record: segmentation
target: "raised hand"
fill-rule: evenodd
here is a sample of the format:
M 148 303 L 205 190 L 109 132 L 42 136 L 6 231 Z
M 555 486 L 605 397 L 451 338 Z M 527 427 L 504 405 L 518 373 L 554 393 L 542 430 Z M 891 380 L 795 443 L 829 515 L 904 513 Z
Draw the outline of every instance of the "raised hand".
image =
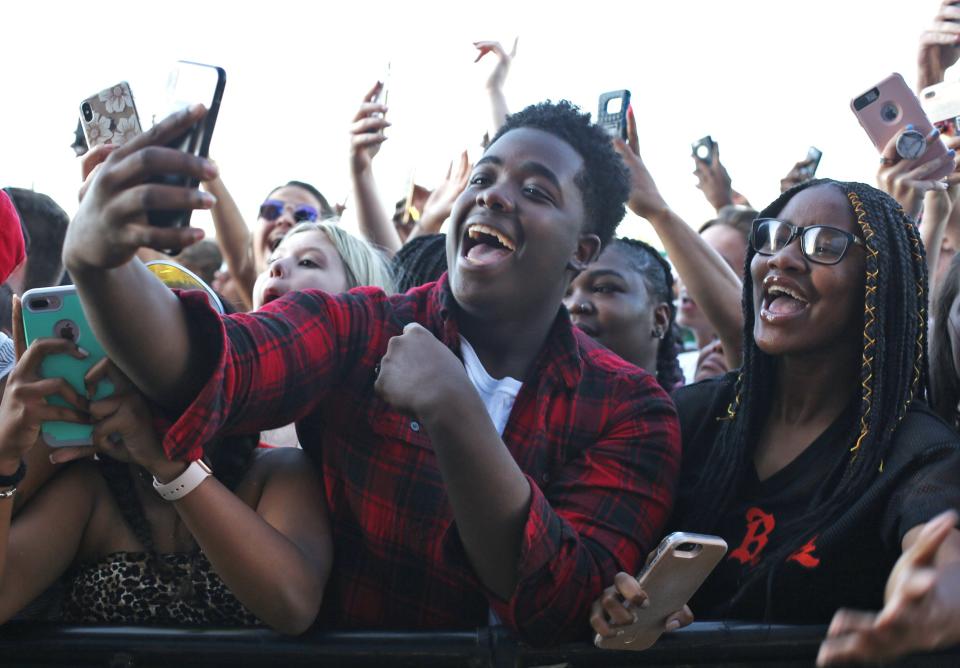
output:
M 431 193 L 424 204 L 423 211 L 417 226 L 417 234 L 433 234 L 438 233 L 445 220 L 449 217 L 454 203 L 466 187 L 472 167 L 466 149 L 461 154 L 456 163 L 456 169 L 452 161 L 449 167 L 445 179 Z
M 189 246 L 203 237 L 202 230 L 191 228 L 165 228 L 150 226 L 147 221 L 147 211 L 154 210 L 208 209 L 215 203 L 214 197 L 195 188 L 173 186 L 152 182 L 150 178 L 171 175 L 201 180 L 213 178 L 217 172 L 214 164 L 206 160 L 166 146 L 185 132 L 206 113 L 201 105 L 173 114 L 150 130 L 111 152 L 95 170 L 91 167 L 90 178 L 84 185 L 81 205 L 67 232 L 64 248 L 64 258 L 71 274 L 88 269 L 109 269 L 127 264 L 141 246 L 159 250 Z
M 378 153 L 383 142 L 387 140 L 383 130 L 391 125 L 385 118 L 387 107 L 376 101 L 384 84 L 378 81 L 366 94 L 350 128 L 351 140 L 351 168 L 355 175 L 365 172 L 370 169 L 374 157 Z
M 938 174 L 942 174 L 944 166 L 955 161 L 955 152 L 952 148 L 944 156 L 923 162 L 926 152 L 917 159 L 911 160 L 901 158 L 896 150 L 899 135 L 892 138 L 884 149 L 877 175 L 878 186 L 897 200 L 907 214 L 916 221 L 920 212 L 925 192 L 936 189 L 946 190 L 950 184 L 960 182 L 960 176 L 955 171 L 945 179 L 932 178 Z M 933 143 L 939 141 L 939 131 L 935 129 L 927 137 L 928 152 Z
M 472 43 L 478 50 L 477 56 L 474 62 L 479 62 L 483 57 L 489 53 L 495 54 L 498 60 L 486 83 L 488 90 L 497 89 L 502 89 L 504 83 L 507 77 L 513 59 L 516 55 L 517 50 L 518 36 L 514 41 L 513 45 L 509 53 L 505 51 L 499 42 L 495 41 L 480 41 Z
M 628 201 L 628 205 L 635 214 L 648 219 L 654 216 L 668 211 L 668 206 L 659 191 L 650 173 L 644 164 L 639 154 L 639 143 L 635 117 L 631 107 L 627 113 L 627 142 L 618 137 L 613 139 L 614 147 L 621 156 L 629 172 L 631 189 Z
M 944 80 L 944 71 L 960 59 L 960 8 L 957 0 L 944 0 L 933 22 L 921 36 L 918 57 L 918 87 L 921 89 Z

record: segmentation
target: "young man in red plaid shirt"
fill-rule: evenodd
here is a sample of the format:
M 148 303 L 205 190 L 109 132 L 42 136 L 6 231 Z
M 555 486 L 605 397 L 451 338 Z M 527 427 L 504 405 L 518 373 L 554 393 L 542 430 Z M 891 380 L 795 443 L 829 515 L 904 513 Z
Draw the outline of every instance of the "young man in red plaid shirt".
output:
M 204 113 L 198 108 L 172 117 L 110 155 L 91 182 L 66 240 L 65 258 L 93 327 L 113 358 L 142 389 L 178 418 L 164 440 L 170 459 L 186 461 L 201 457 L 203 444 L 224 431 L 255 431 L 296 421 L 300 442 L 324 473 L 337 556 L 320 623 L 357 628 L 461 628 L 486 624 L 491 612 L 530 643 L 545 643 L 585 636 L 590 603 L 619 570 L 636 572 L 658 539 L 671 506 L 679 459 L 679 430 L 672 404 L 651 376 L 632 367 L 573 328 L 561 301 L 570 279 L 595 257 L 622 217 L 628 188 L 624 167 L 605 136 L 571 105 L 546 103 L 514 114 L 490 145 L 452 211 L 448 241 L 449 275 L 430 285 L 390 297 L 367 287 L 337 296 L 314 291 L 289 294 L 255 313 L 222 318 L 211 312 L 204 298 L 167 292 L 133 257 L 138 247 L 169 248 L 189 244 L 203 236 L 196 230 L 151 228 L 146 224 L 145 209 L 209 208 L 212 198 L 196 190 L 150 184 L 150 176 L 173 173 L 206 180 L 216 174 L 212 163 L 163 147 Z

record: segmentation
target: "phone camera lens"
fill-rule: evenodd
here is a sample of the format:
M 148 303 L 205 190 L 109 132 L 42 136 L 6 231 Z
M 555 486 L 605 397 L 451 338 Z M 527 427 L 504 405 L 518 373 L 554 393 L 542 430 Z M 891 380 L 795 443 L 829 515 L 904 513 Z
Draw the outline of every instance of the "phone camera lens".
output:
M 896 121 L 899 116 L 899 109 L 895 103 L 891 101 L 883 104 L 880 114 L 882 119 L 886 122 L 891 123 Z
M 691 552 L 695 550 L 697 546 L 695 543 L 687 542 L 681 544 L 677 546 L 676 551 L 685 552 Z
M 83 103 L 81 108 L 83 116 L 86 122 L 91 122 L 93 119 L 93 113 L 90 104 L 85 102 Z
M 706 160 L 709 156 L 709 149 L 706 145 L 702 144 L 697 147 L 697 156 L 702 160 Z

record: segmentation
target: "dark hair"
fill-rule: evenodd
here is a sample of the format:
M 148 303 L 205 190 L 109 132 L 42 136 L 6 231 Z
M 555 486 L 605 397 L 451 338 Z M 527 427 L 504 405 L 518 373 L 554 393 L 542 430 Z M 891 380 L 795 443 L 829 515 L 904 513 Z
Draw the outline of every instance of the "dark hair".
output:
M 841 190 L 848 200 L 865 244 L 864 305 L 860 381 L 851 391 L 851 402 L 860 397 L 845 441 L 851 444 L 848 454 L 828 476 L 814 494 L 804 514 L 776 529 L 788 537 L 781 546 L 765 555 L 728 604 L 732 607 L 752 585 L 766 578 L 769 605 L 776 568 L 810 539 L 819 534 L 818 544 L 825 549 L 844 529 L 835 522 L 872 483 L 890 446 L 893 433 L 913 399 L 923 397 L 926 385 L 925 356 L 927 277 L 924 253 L 917 228 L 892 197 L 866 184 L 814 180 L 789 189 L 759 214 L 764 217 L 778 215 L 790 199 L 806 188 L 825 185 Z M 710 533 L 735 499 L 738 486 L 752 460 L 752 452 L 775 393 L 776 358 L 760 351 L 753 338 L 755 318 L 752 277 L 749 271 L 743 276 L 744 360 L 736 384 L 735 395 L 702 470 L 708 471 L 681 500 L 689 530 Z M 748 247 L 747 265 L 756 253 Z
M 948 328 L 951 307 L 960 292 L 960 253 L 952 258 L 948 272 L 938 287 L 932 310 L 933 327 L 930 333 L 930 390 L 932 407 L 943 419 L 956 428 L 960 427 L 960 413 L 957 406 L 960 401 L 960 371 L 956 368 Z
M 665 334 L 658 344 L 656 368 L 656 376 L 660 385 L 669 392 L 675 389 L 685 381 L 677 356 L 678 347 L 676 344 L 674 324 L 676 311 L 673 295 L 674 279 L 670 265 L 655 248 L 640 240 L 621 237 L 613 240 L 609 248 L 616 248 L 624 252 L 633 269 L 642 276 L 648 294 L 657 302 L 665 302 L 669 308 L 669 320 Z
M 408 240 L 397 252 L 392 259 L 391 263 L 396 282 L 397 291 L 402 294 L 412 288 L 438 280 L 447 269 L 446 246 L 446 234 L 439 234 L 421 235 Z
M 157 555 L 149 522 L 146 518 L 131 477 L 130 464 L 107 457 L 101 457 L 98 461 L 98 467 L 117 503 L 125 520 L 156 567 L 161 570 L 165 568 L 164 562 L 154 560 Z M 213 474 L 227 489 L 234 490 L 250 464 L 254 451 L 259 442 L 259 434 L 254 435 L 228 436 L 205 447 Z
M 49 196 L 26 189 L 10 187 L 5 189 L 13 202 L 20 216 L 25 234 L 30 239 L 26 263 L 24 290 L 57 285 L 63 273 L 62 250 L 69 219 L 68 214 Z
M 566 142 L 580 155 L 584 164 L 575 181 L 582 193 L 586 220 L 583 230 L 597 234 L 603 246 L 609 242 L 625 213 L 625 203 L 629 195 L 629 182 L 628 173 L 623 161 L 613 148 L 608 134 L 601 128 L 591 123 L 589 113 L 581 113 L 578 107 L 565 100 L 555 103 L 549 100 L 529 107 L 509 116 L 491 141 L 491 147 L 506 133 L 519 128 L 534 128 L 550 133 Z
M 291 180 L 285 184 L 274 188 L 270 192 L 271 194 L 282 188 L 289 187 L 295 187 L 300 188 L 310 193 L 320 204 L 320 219 L 336 218 L 336 212 L 330 205 L 326 199 L 317 188 L 310 184 L 302 181 Z
M 698 233 L 701 234 L 708 229 L 717 226 L 726 226 L 734 229 L 744 237 L 745 242 L 749 240 L 752 230 L 752 225 L 753 221 L 758 215 L 757 211 L 749 207 L 741 205 L 725 205 L 717 213 L 717 217 L 706 222 L 699 228 Z

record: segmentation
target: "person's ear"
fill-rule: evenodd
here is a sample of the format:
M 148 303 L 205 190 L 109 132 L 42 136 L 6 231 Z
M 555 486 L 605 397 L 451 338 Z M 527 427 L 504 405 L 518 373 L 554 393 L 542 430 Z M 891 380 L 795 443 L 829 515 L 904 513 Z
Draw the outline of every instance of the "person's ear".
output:
M 662 302 L 654 308 L 653 316 L 654 314 L 653 322 L 654 330 L 666 334 L 670 327 L 670 306 L 667 304 Z
M 580 234 L 575 252 L 568 262 L 567 268 L 577 273 L 582 271 L 599 256 L 601 249 L 601 243 L 599 237 L 595 234 Z

